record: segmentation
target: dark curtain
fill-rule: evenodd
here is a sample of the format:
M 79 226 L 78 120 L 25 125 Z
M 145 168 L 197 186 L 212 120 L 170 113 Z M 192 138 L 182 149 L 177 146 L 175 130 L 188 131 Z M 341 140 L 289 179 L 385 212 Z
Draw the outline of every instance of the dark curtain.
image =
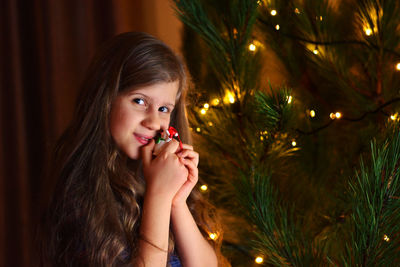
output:
M 71 117 L 77 92 L 85 70 L 94 52 L 102 42 L 121 31 L 146 30 L 146 25 L 143 25 L 143 2 L 138 0 L 46 0 L 40 1 L 8 0 L 0 0 L 0 147 L 0 266 L 35 266 L 37 262 L 34 242 L 37 223 L 41 213 L 41 206 L 50 186 L 43 178 L 44 168 L 49 149 L 66 126 Z

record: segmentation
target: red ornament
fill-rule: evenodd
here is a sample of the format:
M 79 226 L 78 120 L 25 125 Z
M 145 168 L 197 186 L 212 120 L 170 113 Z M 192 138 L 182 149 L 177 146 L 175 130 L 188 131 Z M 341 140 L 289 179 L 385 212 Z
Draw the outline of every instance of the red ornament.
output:
M 173 138 L 175 137 L 176 138 L 179 140 L 179 144 L 181 149 L 183 149 L 183 146 L 178 133 L 176 129 L 174 127 L 170 126 L 166 131 L 168 135 L 168 137 L 172 139 Z

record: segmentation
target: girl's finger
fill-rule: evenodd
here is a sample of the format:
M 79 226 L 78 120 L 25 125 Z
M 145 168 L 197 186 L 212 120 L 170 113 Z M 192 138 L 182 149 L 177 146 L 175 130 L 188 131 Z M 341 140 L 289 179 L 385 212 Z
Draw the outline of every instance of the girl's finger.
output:
M 188 150 L 193 150 L 193 146 L 187 144 L 183 144 L 182 142 L 182 149 L 185 150 L 185 149 Z
M 172 153 L 175 154 L 179 147 L 179 142 L 173 139 L 169 142 L 163 145 L 159 154 L 159 155 L 164 154 L 164 155 Z
M 155 144 L 154 140 L 152 138 L 148 144 L 141 147 L 140 150 L 140 158 L 142 159 L 143 163 L 144 166 L 148 166 L 150 163 L 152 159 L 152 152 L 154 148 L 154 144 Z
M 199 154 L 196 152 L 192 150 L 186 150 L 186 149 L 176 154 L 180 157 L 184 159 L 188 159 L 192 161 L 197 166 L 199 162 Z
M 189 177 L 187 178 L 193 182 L 197 182 L 198 178 L 198 169 L 194 163 L 190 160 L 185 159 L 181 158 L 181 161 L 185 166 L 188 169 L 189 173 Z

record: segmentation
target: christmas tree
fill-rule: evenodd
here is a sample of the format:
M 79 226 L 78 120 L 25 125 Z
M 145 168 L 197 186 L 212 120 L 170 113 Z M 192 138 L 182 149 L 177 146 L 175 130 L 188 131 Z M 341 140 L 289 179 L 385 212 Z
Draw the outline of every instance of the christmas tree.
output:
M 400 266 L 400 181 L 398 169 L 400 165 L 399 105 L 400 73 L 400 2 L 396 0 L 329 1 L 321 0 L 283 1 L 229 0 L 218 1 L 200 0 L 174 0 L 177 13 L 186 26 L 184 37 L 184 53 L 194 86 L 189 114 L 193 132 L 201 155 L 200 173 L 204 181 L 200 188 L 221 211 L 225 228 L 223 251 L 234 266 L 251 266 L 260 264 L 270 266 Z M 281 82 L 273 84 L 270 73 L 280 73 Z M 219 233 L 211 233 L 210 238 L 219 238 Z

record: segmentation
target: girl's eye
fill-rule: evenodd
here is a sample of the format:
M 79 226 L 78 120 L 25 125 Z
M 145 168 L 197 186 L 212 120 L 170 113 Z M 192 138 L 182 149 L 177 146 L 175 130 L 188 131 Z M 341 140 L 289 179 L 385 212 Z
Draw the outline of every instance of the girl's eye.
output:
M 145 103 L 145 101 L 143 99 L 139 98 L 135 98 L 134 100 L 133 98 L 133 102 L 137 103 L 135 104 L 144 105 Z
M 164 106 L 160 107 L 159 110 L 161 112 L 168 113 L 169 112 L 169 108 L 168 108 Z

